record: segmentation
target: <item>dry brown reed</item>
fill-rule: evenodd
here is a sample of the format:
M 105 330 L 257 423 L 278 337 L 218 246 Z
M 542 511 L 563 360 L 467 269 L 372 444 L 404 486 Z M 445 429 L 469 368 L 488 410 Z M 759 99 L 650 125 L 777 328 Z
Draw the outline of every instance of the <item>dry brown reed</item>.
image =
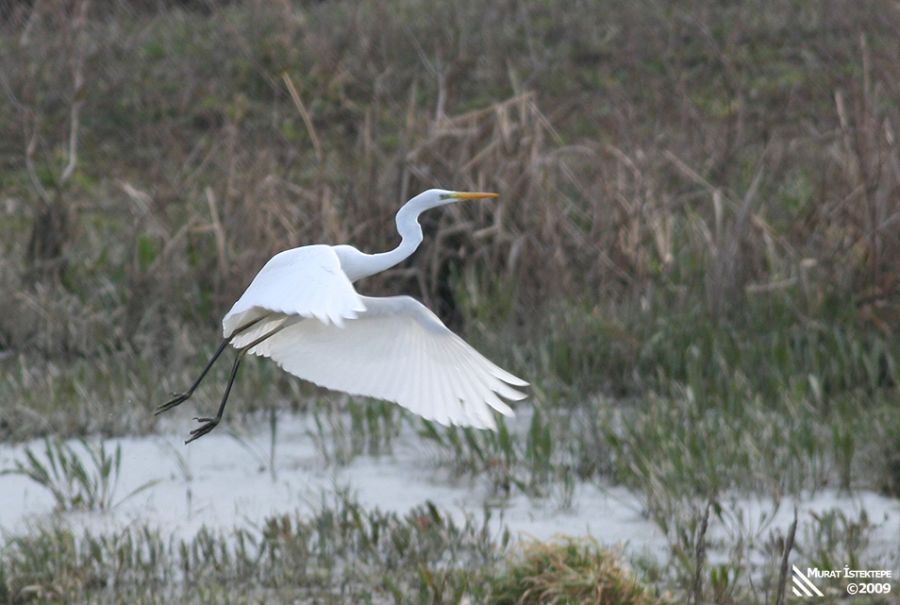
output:
M 835 297 L 853 297 L 863 319 L 886 331 L 896 330 L 900 242 L 900 164 L 897 146 L 900 50 L 889 42 L 897 20 L 891 7 L 836 10 L 828 3 L 777 2 L 765 9 L 697 1 L 669 9 L 653 3 L 595 5 L 591 3 L 449 3 L 436 8 L 416 0 L 356 4 L 226 3 L 121 3 L 108 7 L 49 0 L 4 11 L 0 74 L 6 103 L 0 104 L 3 219 L 2 308 L 0 348 L 78 351 L 171 339 L 186 324 L 212 325 L 268 256 L 283 248 L 313 242 L 351 242 L 370 252 L 395 242 L 392 216 L 403 200 L 427 187 L 498 190 L 500 203 L 453 207 L 424 217 L 428 240 L 412 261 L 362 286 L 372 292 L 410 290 L 452 318 L 463 295 L 478 298 L 515 286 L 514 316 L 527 318 L 560 301 L 632 301 L 703 306 L 715 315 L 731 312 L 748 296 L 796 295 L 808 313 Z M 44 221 L 47 185 L 54 186 L 67 229 Z M 65 270 L 28 283 L 25 265 L 38 257 Z

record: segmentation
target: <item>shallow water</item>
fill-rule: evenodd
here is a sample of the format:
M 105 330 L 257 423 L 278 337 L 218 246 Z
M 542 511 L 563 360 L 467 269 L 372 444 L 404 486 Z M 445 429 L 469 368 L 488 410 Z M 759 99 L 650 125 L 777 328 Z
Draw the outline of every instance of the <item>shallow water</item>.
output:
M 668 541 L 658 526 L 643 515 L 639 496 L 622 487 L 595 483 L 576 485 L 570 508 L 560 507 L 559 498 L 533 499 L 520 494 L 501 499 L 490 492 L 485 482 L 455 479 L 440 470 L 432 446 L 408 430 L 397 438 L 389 455 L 357 457 L 345 466 L 327 465 L 309 433 L 314 427 L 309 417 L 285 415 L 279 419 L 274 471 L 268 468 L 270 440 L 268 426 L 263 422 L 236 437 L 223 427 L 186 447 L 183 442 L 186 421 L 170 423 L 172 432 L 106 441 L 107 451 L 122 445 L 122 468 L 111 511 L 63 513 L 58 518 L 71 525 L 100 532 L 143 523 L 180 538 L 190 538 L 204 526 L 227 534 L 234 527 L 258 526 L 267 516 L 315 509 L 337 491 L 348 489 L 363 507 L 405 513 L 428 500 L 459 520 L 469 513 L 480 519 L 488 506 L 492 511 L 491 526 L 498 536 L 505 528 L 516 538 L 546 539 L 556 535 L 590 535 L 604 545 L 621 548 L 624 552 L 667 559 Z M 870 548 L 877 553 L 895 557 L 900 533 L 900 501 L 869 492 L 846 494 L 824 491 L 792 501 L 785 499 L 776 506 L 769 498 L 740 496 L 724 502 L 727 513 L 711 525 L 709 538 L 727 543 L 739 535 L 762 539 L 775 529 L 785 531 L 792 519 L 794 503 L 798 505 L 801 535 L 814 516 L 835 509 L 854 519 L 864 510 L 876 528 Z M 54 518 L 54 502 L 49 492 L 29 479 L 15 475 L 0 475 L 0 533 L 7 536 L 26 532 L 29 525 Z M 44 450 L 41 442 L 0 447 L 0 469 L 11 467 L 29 445 L 37 452 Z M 151 480 L 157 483 L 132 497 L 125 496 Z

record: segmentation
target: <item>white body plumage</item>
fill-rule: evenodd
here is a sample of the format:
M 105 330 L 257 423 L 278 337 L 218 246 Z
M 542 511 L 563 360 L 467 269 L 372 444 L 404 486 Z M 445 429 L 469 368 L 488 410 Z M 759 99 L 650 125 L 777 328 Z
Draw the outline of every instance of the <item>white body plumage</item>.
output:
M 513 411 L 502 399 L 519 400 L 526 396 L 512 387 L 525 387 L 527 383 L 492 363 L 450 330 L 426 307 L 409 296 L 375 297 L 362 296 L 352 287 L 355 281 L 394 266 L 414 252 L 423 239 L 418 217 L 425 210 L 460 200 L 497 197 L 493 194 L 429 190 L 408 201 L 397 214 L 396 222 L 402 241 L 396 249 L 380 254 L 365 254 L 350 246 L 309 245 L 281 252 L 267 262 L 223 319 L 224 343 L 206 369 L 212 364 L 227 342 L 239 351 L 225 396 L 216 418 L 201 418 L 206 424 L 192 432 L 192 440 L 211 430 L 219 421 L 241 357 L 245 353 L 271 358 L 289 373 L 327 388 L 392 401 L 430 420 L 444 424 L 494 429 L 496 425 L 491 409 L 510 417 Z M 162 412 L 183 402 L 195 386 L 159 408 Z

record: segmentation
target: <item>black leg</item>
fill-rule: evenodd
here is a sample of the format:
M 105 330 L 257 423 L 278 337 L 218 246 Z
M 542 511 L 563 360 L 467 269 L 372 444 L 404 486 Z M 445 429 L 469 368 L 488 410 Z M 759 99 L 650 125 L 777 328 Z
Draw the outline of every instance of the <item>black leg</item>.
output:
M 221 402 L 215 417 L 200 417 L 194 419 L 203 423 L 202 425 L 190 432 L 191 436 L 184 444 L 187 444 L 207 434 L 217 426 L 223 416 L 224 410 L 242 358 L 244 354 L 244 349 L 237 354 L 232 368 L 230 377 Z
M 254 347 L 295 322 L 283 322 L 282 324 L 239 350 L 234 362 L 229 380 L 217 413 L 215 417 L 196 417 L 193 419 L 203 423 L 202 425 L 190 432 L 191 436 L 185 443 L 187 444 L 207 434 L 217 426 L 221 419 L 233 384 L 235 380 L 240 363 L 244 355 Z M 222 351 L 220 350 L 216 356 Z
M 187 391 L 180 394 L 176 394 L 174 398 L 156 408 L 155 415 L 158 415 L 171 409 L 179 405 L 190 397 L 229 343 L 231 339 L 229 338 L 223 340 L 219 347 L 207 364 L 200 375 Z
M 179 394 L 174 394 L 173 399 L 157 407 L 154 415 L 158 415 L 171 409 L 178 406 L 190 397 L 229 343 L 236 336 L 255 325 L 267 317 L 266 315 L 255 319 L 235 330 L 230 337 L 223 340 L 223 341 L 200 375 L 197 379 L 186 392 Z

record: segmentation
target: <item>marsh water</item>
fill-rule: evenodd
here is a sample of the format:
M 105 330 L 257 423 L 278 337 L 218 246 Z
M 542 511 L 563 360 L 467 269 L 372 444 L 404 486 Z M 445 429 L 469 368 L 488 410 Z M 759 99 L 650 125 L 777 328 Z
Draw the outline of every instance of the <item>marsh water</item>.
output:
M 549 539 L 559 536 L 588 536 L 629 556 L 651 557 L 663 563 L 669 556 L 669 536 L 647 515 L 639 496 L 623 487 L 596 482 L 573 485 L 567 495 L 549 494 L 542 497 L 499 493 L 481 481 L 456 478 L 440 464 L 438 453 L 410 429 L 404 429 L 386 454 L 358 455 L 343 464 L 328 463 L 310 416 L 293 415 L 280 418 L 273 448 L 273 433 L 265 420 L 237 429 L 226 426 L 186 447 L 183 443 L 187 417 L 166 422 L 161 433 L 105 441 L 108 452 L 121 447 L 121 467 L 111 483 L 110 507 L 106 510 L 58 512 L 49 490 L 19 473 L 0 475 L 0 531 L 6 537 L 27 533 L 35 524 L 56 523 L 97 533 L 116 531 L 130 525 L 150 526 L 176 538 L 193 538 L 204 526 L 226 538 L 235 528 L 260 527 L 267 517 L 314 510 L 341 494 L 351 496 L 365 508 L 402 513 L 429 501 L 459 521 L 467 516 L 482 520 L 498 538 L 506 530 L 514 540 Z M 847 493 L 825 490 L 793 500 L 743 494 L 723 500 L 725 511 L 710 528 L 711 539 L 733 544 L 737 536 L 743 536 L 753 557 L 753 543 L 761 544 L 776 531 L 783 531 L 791 522 L 795 504 L 798 509 L 800 536 L 813 521 L 835 510 L 849 519 L 864 518 L 874 528 L 866 549 L 874 556 L 896 558 L 900 533 L 900 501 L 866 491 Z M 44 443 L 38 441 L 0 448 L 0 469 L 8 469 L 25 460 L 28 447 L 41 459 Z M 73 441 L 72 450 L 88 456 L 80 442 Z M 713 546 L 711 560 L 718 558 Z

